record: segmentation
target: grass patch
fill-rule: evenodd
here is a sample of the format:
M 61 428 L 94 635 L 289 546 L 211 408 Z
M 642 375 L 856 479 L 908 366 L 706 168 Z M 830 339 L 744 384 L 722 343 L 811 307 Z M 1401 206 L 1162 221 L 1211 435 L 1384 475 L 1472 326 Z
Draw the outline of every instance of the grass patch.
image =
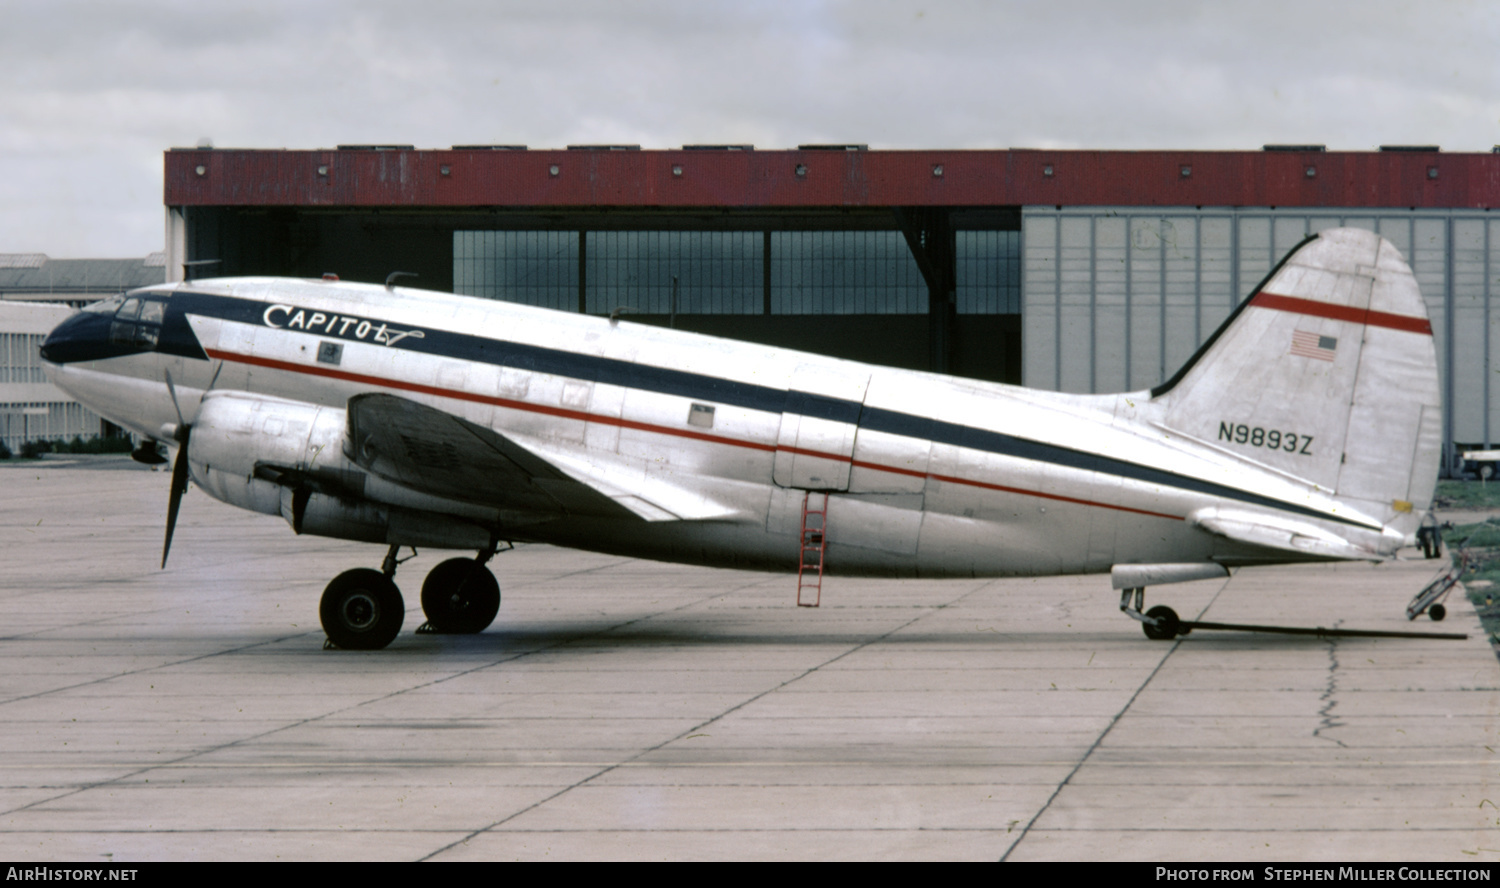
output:
M 1468 565 L 1461 578 L 1469 598 L 1480 618 L 1482 626 L 1492 645 L 1500 653 L 1500 517 L 1481 523 L 1461 525 L 1443 530 L 1443 539 L 1456 558 L 1462 546 L 1468 557 Z M 1461 484 L 1467 482 L 1443 482 Z
M 1480 509 L 1491 508 L 1500 509 L 1500 480 L 1487 482 L 1474 481 L 1442 480 L 1437 483 L 1433 506 L 1439 512 L 1444 509 Z

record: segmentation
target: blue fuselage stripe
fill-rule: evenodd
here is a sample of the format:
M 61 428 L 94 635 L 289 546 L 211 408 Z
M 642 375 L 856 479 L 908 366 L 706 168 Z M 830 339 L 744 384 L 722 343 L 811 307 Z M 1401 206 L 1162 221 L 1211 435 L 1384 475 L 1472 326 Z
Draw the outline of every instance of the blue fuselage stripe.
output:
M 1098 454 L 982 429 L 864 405 L 856 401 L 770 387 L 681 370 L 450 331 L 425 329 L 423 337 L 404 338 L 393 347 L 438 357 L 496 365 L 779 414 L 788 413 L 853 424 L 858 428 L 1119 478 L 1246 503 L 1376 531 L 1381 527 L 1205 480 Z M 265 327 L 266 302 L 180 290 L 171 297 L 164 330 L 191 332 L 184 319 L 187 313 Z M 195 339 L 191 343 L 163 342 L 161 350 L 191 356 L 204 354 Z

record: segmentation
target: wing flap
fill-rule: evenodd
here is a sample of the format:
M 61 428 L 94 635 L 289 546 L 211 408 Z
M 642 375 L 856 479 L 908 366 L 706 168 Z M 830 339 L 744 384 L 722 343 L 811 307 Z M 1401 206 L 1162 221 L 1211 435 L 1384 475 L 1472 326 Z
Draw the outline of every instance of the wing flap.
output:
M 647 474 L 639 467 L 600 461 L 585 454 L 568 454 L 552 452 L 547 457 L 574 478 L 648 521 L 725 519 L 737 516 L 739 512 L 699 493 L 693 489 Z

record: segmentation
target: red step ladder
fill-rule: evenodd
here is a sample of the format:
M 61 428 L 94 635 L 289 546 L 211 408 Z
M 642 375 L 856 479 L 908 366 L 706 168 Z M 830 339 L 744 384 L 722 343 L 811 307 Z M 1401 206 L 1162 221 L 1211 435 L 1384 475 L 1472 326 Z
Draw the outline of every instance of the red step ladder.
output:
M 797 605 L 803 607 L 817 607 L 820 603 L 824 561 L 827 543 L 826 534 L 828 494 L 824 492 L 807 491 L 804 498 L 802 516 L 797 595 Z M 814 503 L 813 496 L 821 497 L 820 502 Z

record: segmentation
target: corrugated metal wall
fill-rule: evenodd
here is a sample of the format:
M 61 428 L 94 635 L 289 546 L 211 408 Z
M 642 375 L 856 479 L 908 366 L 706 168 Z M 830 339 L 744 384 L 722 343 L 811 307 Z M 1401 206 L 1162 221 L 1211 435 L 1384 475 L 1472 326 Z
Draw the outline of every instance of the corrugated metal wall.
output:
M 1491 297 L 1500 293 L 1500 221 L 1483 211 L 1181 208 L 1153 213 L 1130 207 L 1024 207 L 1022 215 L 1023 383 L 1029 387 L 1095 393 L 1148 389 L 1169 377 L 1285 254 L 1309 233 L 1340 225 L 1374 230 L 1393 242 L 1411 264 L 1428 305 L 1434 329 L 1447 414 L 1444 427 L 1447 441 L 1489 446 L 1500 432 L 1500 386 L 1492 385 L 1492 354 L 1500 359 L 1500 305 L 1491 311 Z

